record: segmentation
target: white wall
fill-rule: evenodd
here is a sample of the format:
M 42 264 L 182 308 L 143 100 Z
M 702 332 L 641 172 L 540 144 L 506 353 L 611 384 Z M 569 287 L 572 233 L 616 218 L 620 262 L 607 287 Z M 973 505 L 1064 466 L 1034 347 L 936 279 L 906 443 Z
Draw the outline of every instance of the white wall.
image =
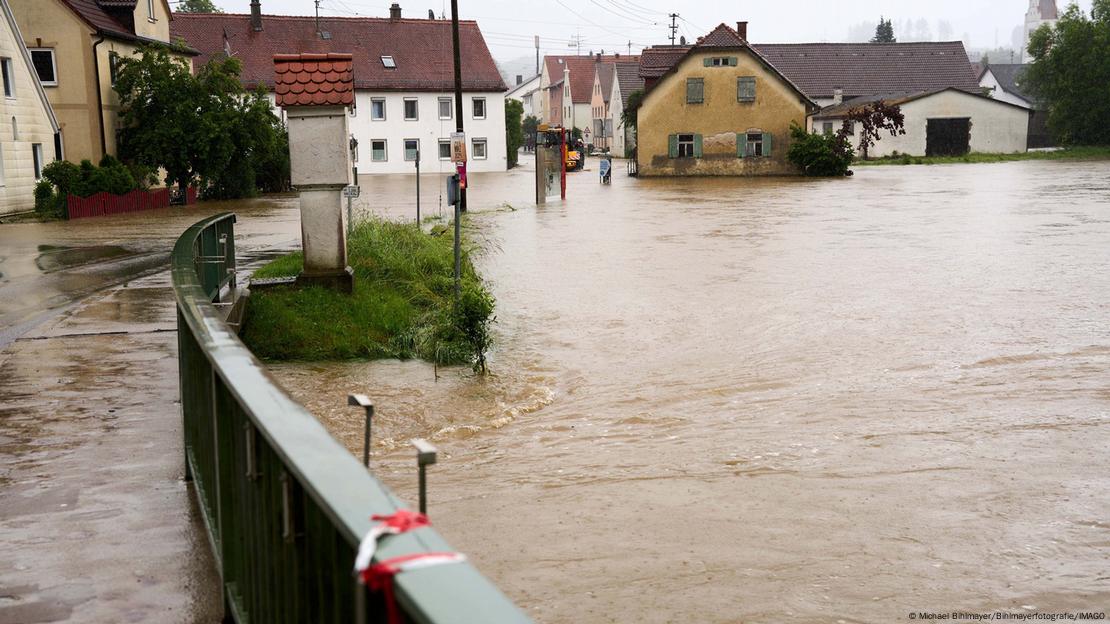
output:
M 43 159 L 42 166 L 54 160 L 55 150 L 53 128 L 44 104 L 37 90 L 37 77 L 32 75 L 16 36 L 7 20 L 0 14 L 0 56 L 11 59 L 14 87 L 13 97 L 5 97 L 0 86 L 0 155 L 2 159 L 0 178 L 0 215 L 34 210 L 34 187 L 37 181 L 34 174 L 33 144 L 41 144 Z M 13 117 L 18 128 L 18 139 L 14 136 Z
M 360 90 L 356 92 L 356 115 L 349 119 L 351 131 L 359 142 L 357 167 L 360 175 L 387 173 L 415 173 L 414 162 L 404 160 L 404 139 L 420 139 L 421 173 L 447 173 L 454 170 L 453 162 L 438 159 L 438 143 L 440 139 L 449 139 L 456 126 L 455 118 L 440 120 L 438 113 L 438 102 L 441 97 L 450 98 L 453 106 L 455 96 L 451 93 L 389 93 Z M 463 118 L 469 157 L 468 172 L 507 171 L 507 151 L 505 126 L 504 93 L 463 93 L 464 105 Z M 374 162 L 371 156 L 372 140 L 386 139 L 387 157 L 386 162 Z M 418 121 L 404 120 L 404 102 L 405 98 L 416 98 L 418 102 Z M 384 98 L 386 102 L 386 120 L 373 120 L 371 102 L 375 98 Z M 484 138 L 487 142 L 487 156 L 485 160 L 475 159 L 472 147 L 474 138 Z M 476 98 L 486 98 L 486 119 L 474 119 L 472 101 Z
M 984 73 L 979 85 L 990 90 L 990 96 L 995 99 L 1013 104 L 1029 109 L 1031 105 L 1023 99 L 1015 95 L 1003 90 L 1000 84 L 996 79 L 992 72 L 989 70 Z

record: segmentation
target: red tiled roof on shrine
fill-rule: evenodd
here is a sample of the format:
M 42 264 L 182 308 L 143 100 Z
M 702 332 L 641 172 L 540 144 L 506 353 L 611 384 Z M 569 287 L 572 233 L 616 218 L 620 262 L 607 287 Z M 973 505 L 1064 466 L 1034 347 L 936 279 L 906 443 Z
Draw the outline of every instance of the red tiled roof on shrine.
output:
M 275 72 L 275 93 L 278 106 L 330 106 L 351 105 L 354 101 L 353 55 L 336 53 L 318 54 L 278 54 L 273 57 Z

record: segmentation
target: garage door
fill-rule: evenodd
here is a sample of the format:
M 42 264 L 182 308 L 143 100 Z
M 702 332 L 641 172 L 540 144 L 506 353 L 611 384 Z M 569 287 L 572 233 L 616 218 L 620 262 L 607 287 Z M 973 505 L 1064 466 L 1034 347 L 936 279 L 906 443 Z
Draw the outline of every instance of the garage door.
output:
M 927 135 L 926 156 L 961 156 L 967 154 L 970 150 L 970 136 L 971 122 L 970 118 L 947 118 L 943 119 L 927 119 Z

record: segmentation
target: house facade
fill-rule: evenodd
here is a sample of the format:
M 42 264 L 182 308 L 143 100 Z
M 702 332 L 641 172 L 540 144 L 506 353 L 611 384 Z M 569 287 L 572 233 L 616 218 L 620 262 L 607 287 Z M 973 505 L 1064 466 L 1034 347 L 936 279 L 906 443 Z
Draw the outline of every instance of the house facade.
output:
M 987 153 L 1014 153 L 1027 151 L 1030 111 L 1024 107 L 953 88 L 896 96 L 858 98 L 824 109 L 813 117 L 813 125 L 819 132 L 839 129 L 849 110 L 880 99 L 891 105 L 899 106 L 905 118 L 905 135 L 893 136 L 886 134 L 869 150 L 868 157 L 882 157 L 900 154 L 915 156 L 960 156 L 970 152 Z
M 548 124 L 580 129 L 586 142 L 593 143 L 594 128 L 592 106 L 597 65 L 636 58 L 618 54 L 609 55 L 594 54 L 578 56 L 546 56 L 541 67 L 540 89 L 546 95 L 541 98 L 543 104 L 541 121 Z
M 77 163 L 86 158 L 96 163 L 105 154 L 117 155 L 117 134 L 120 128 L 118 98 L 112 88 L 114 69 L 119 58 L 132 55 L 141 45 L 168 45 L 170 41 L 170 23 L 173 18 L 167 0 L 9 0 L 42 85 L 53 108 L 60 127 L 59 150 L 61 157 Z M 176 53 L 186 57 L 192 53 L 182 50 Z
M 635 129 L 623 123 L 623 114 L 633 93 L 644 89 L 644 81 L 639 75 L 639 63 L 638 59 L 634 61 L 614 63 L 615 77 L 610 98 L 610 116 L 613 129 L 612 145 L 610 151 L 613 155 L 624 157 L 631 157 L 631 150 L 635 148 Z
M 523 107 L 523 117 L 535 116 L 538 117 L 541 106 L 539 99 L 539 89 L 541 74 L 536 75 L 526 79 L 522 76 L 518 76 L 518 83 L 505 95 L 506 99 L 513 99 L 521 102 Z
M 593 143 L 596 148 L 602 150 L 611 150 L 613 131 L 613 122 L 610 110 L 610 103 L 613 89 L 612 88 L 615 75 L 615 63 L 602 63 L 595 66 L 594 82 L 591 91 L 591 109 L 593 133 Z
M 638 116 L 637 163 L 640 176 L 725 175 L 779 175 L 796 174 L 798 170 L 785 158 L 792 124 L 804 125 L 808 114 L 817 110 L 817 105 L 750 46 L 737 30 L 721 24 L 684 53 L 664 74 L 653 79 L 647 88 Z
M 1048 111 L 1036 103 L 1035 97 L 1024 88 L 1024 73 L 1030 65 L 1012 64 L 991 64 L 982 69 L 979 82 L 981 87 L 992 98 L 1029 109 L 1031 113 L 1028 132 L 1028 148 L 1033 149 L 1042 149 L 1056 146 L 1056 141 L 1048 127 Z
M 357 141 L 356 165 L 360 174 L 414 173 L 417 150 L 422 173 L 451 172 L 455 169 L 450 159 L 450 138 L 461 114 L 467 139 L 469 172 L 503 171 L 507 169 L 507 143 L 505 127 L 505 100 L 507 89 L 475 21 L 460 21 L 464 99 L 462 111 L 455 109 L 451 22 L 446 20 L 404 18 L 395 4 L 389 18 L 321 17 L 319 31 L 313 17 L 262 15 L 260 5 L 253 14 L 177 14 L 172 31 L 199 51 L 198 64 L 229 51 L 243 62 L 242 80 L 249 89 L 261 84 L 273 92 L 273 53 L 348 53 L 353 55 L 355 102 L 348 121 L 353 138 Z
M 58 125 L 45 92 L 38 80 L 30 52 L 26 47 L 8 0 L 0 0 L 0 61 L 2 65 L 4 97 L 0 101 L 0 215 L 29 211 L 34 209 L 34 187 L 41 177 L 43 166 L 57 158 L 56 143 Z

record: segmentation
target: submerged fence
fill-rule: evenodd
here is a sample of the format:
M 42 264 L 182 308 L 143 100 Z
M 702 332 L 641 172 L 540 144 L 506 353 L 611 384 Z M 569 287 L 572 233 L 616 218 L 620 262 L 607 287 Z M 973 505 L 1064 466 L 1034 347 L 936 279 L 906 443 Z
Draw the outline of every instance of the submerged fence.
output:
M 406 506 L 378 481 L 300 405 L 288 397 L 224 322 L 215 301 L 224 287 L 234 287 L 234 214 L 221 214 L 196 223 L 178 239 L 172 255 L 172 279 L 177 303 L 180 379 L 187 475 L 194 485 L 222 581 L 226 614 L 237 622 L 387 622 L 385 599 L 359 585 L 352 571 L 359 541 L 372 528 L 371 514 L 390 514 Z M 468 563 L 456 563 L 405 571 L 395 578 L 396 601 L 405 621 L 420 623 L 528 623 L 528 618 Z M 422 528 L 382 540 L 375 561 L 411 554 L 452 551 L 432 528 Z

